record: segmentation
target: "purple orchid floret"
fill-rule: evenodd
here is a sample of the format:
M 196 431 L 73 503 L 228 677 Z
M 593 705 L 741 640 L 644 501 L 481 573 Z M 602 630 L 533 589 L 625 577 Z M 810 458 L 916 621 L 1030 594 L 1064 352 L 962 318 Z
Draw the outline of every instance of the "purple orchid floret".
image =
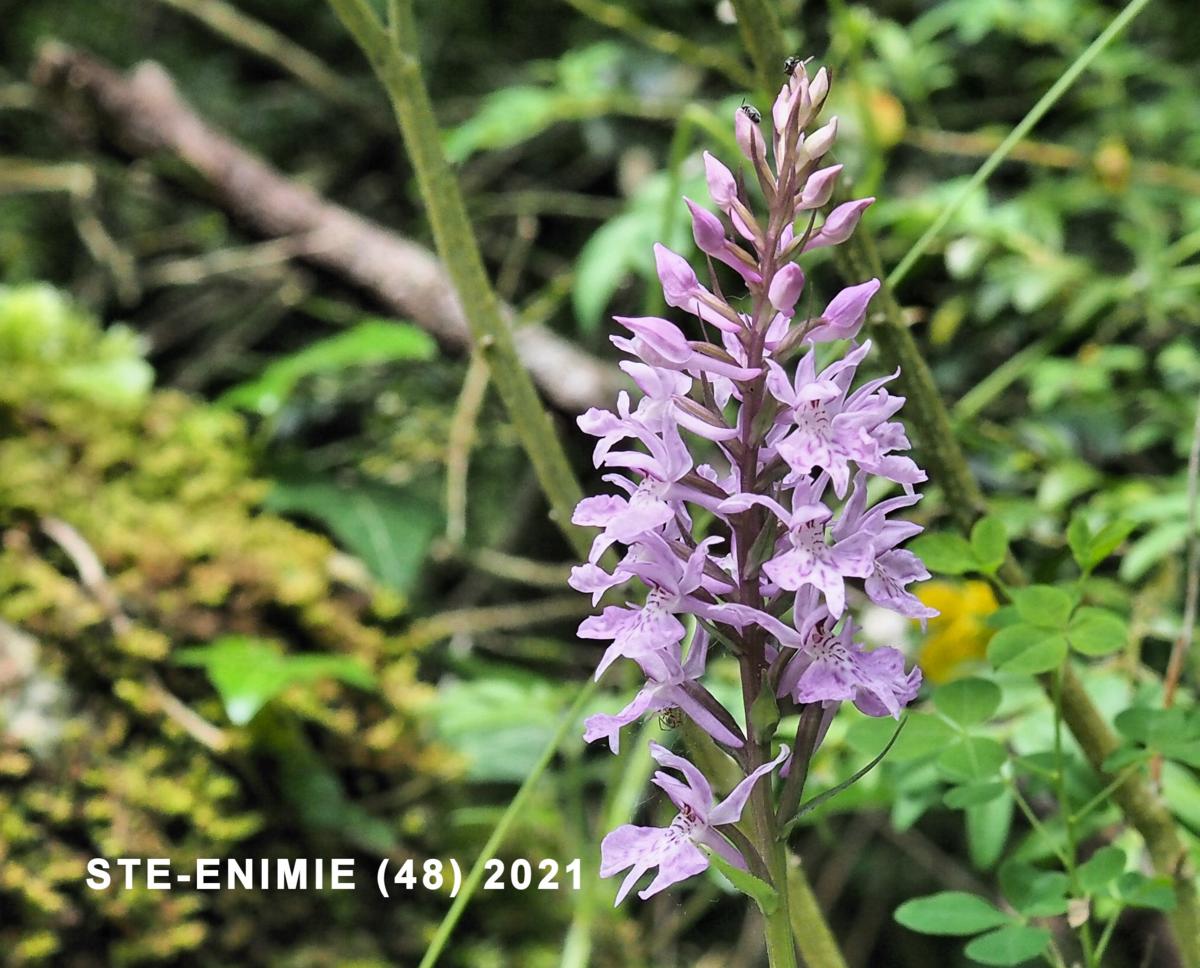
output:
M 666 793 L 679 812 L 666 828 L 624 825 L 610 832 L 601 843 L 601 876 L 608 877 L 630 868 L 616 896 L 616 905 L 620 903 L 644 873 L 657 867 L 658 874 L 638 896 L 644 900 L 670 886 L 706 870 L 711 862 L 700 846 L 705 846 L 733 865 L 746 870 L 747 864 L 741 853 L 717 830 L 719 826 L 737 822 L 756 783 L 785 760 L 789 751 L 785 745 L 775 759 L 755 769 L 720 803 L 715 803 L 711 786 L 700 770 L 689 761 L 652 742 L 649 750 L 656 763 L 683 774 L 683 781 L 661 770 L 654 774 L 651 781 Z
M 645 683 L 620 713 L 589 716 L 584 737 L 619 750 L 621 729 L 655 713 L 688 720 L 731 756 L 744 779 L 716 806 L 710 783 L 693 764 L 653 743 L 650 751 L 660 765 L 683 774 L 686 783 L 661 770 L 653 779 L 679 810 L 668 828 L 622 826 L 603 840 L 603 877 L 630 870 L 618 894 L 619 903 L 645 871 L 658 870 L 643 899 L 708 867 L 702 846 L 761 876 L 773 842 L 749 845 L 720 833 L 754 796 L 757 824 L 786 823 L 800 793 L 787 785 L 806 774 L 773 746 L 775 725 L 750 709 L 765 690 L 781 716 L 796 713 L 809 724 L 804 757 L 820 742 L 839 704 L 850 701 L 866 715 L 898 717 L 917 694 L 922 678 L 896 647 L 864 648 L 853 610 L 867 604 L 923 622 L 934 613 L 909 588 L 930 576 L 918 558 L 901 545 L 922 528 L 895 515 L 913 506 L 925 475 L 906 453 L 911 445 L 897 415 L 905 401 L 887 388 L 898 373 L 861 381 L 857 375 L 872 345 L 856 342 L 881 281 L 859 281 L 817 302 L 799 255 L 846 242 L 874 199 L 833 200 L 842 166 L 826 159 L 839 133 L 837 119 L 817 123 L 829 90 L 829 75 L 792 62 L 765 129 L 759 112 L 745 105 L 735 112 L 734 135 L 743 156 L 739 173 L 706 152 L 702 158 L 714 211 L 684 198 L 701 258 L 696 264 L 660 244 L 653 251 L 664 302 L 684 318 L 615 317 L 623 331 L 611 338 L 641 396 L 620 393 L 614 410 L 591 409 L 579 419 L 580 428 L 598 440 L 592 458 L 617 493 L 587 497 L 575 509 L 574 523 L 599 528 L 588 562 L 574 569 L 569 584 L 599 601 L 617 588 L 635 583 L 645 588 L 644 600 L 608 605 L 580 625 L 579 637 L 606 643 L 596 678 L 623 658 L 637 666 Z M 704 683 L 708 659 L 721 648 L 735 656 L 742 678 L 742 709 L 726 710 Z M 778 765 L 786 778 L 776 818 L 770 781 L 755 786 Z M 757 184 L 767 208 L 757 212 L 747 185 Z
M 740 748 L 745 742 L 736 723 L 698 682 L 705 672 L 709 638 L 702 629 L 694 637 L 686 658 L 681 661 L 679 644 L 647 654 L 637 660 L 647 681 L 632 701 L 616 715 L 599 713 L 589 717 L 585 724 L 584 740 L 590 742 L 603 738 L 607 740 L 613 753 L 619 752 L 620 729 L 651 713 L 677 708 L 726 747 Z

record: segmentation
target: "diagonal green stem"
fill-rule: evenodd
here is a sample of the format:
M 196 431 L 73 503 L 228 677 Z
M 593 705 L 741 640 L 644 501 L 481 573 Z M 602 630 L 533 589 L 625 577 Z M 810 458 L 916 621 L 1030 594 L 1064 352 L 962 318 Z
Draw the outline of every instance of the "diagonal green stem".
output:
M 597 687 L 594 681 L 589 681 L 582 689 L 563 717 L 558 727 L 485 843 L 471 869 L 464 879 L 459 893 L 443 918 L 420 963 L 418 968 L 434 968 L 458 921 L 482 879 L 486 862 L 499 848 L 511 825 L 523 810 L 530 795 L 568 732 L 577 725 L 579 717 L 587 703 L 592 699 Z
M 976 189 L 982 185 L 1011 152 L 1027 135 L 1100 54 L 1148 4 L 1150 0 L 1131 0 L 1128 4 L 1063 73 L 988 157 L 887 277 L 887 285 L 894 288 L 905 278 L 912 267 Z
M 515 351 L 512 333 L 486 272 L 456 179 L 443 151 L 440 131 L 418 65 L 416 30 L 410 0 L 391 3 L 394 16 L 390 31 L 381 23 L 366 0 L 329 0 L 331 6 L 365 53 L 390 98 L 416 177 L 437 246 L 463 308 L 479 353 L 487 362 L 492 378 L 549 503 L 553 520 L 580 556 L 587 554 L 590 539 L 570 521 L 572 509 L 583 495 L 551 421 Z

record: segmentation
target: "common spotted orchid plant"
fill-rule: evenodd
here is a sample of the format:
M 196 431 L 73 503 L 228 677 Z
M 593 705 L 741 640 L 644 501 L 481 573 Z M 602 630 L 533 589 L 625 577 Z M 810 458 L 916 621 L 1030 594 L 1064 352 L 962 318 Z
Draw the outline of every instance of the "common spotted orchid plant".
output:
M 837 137 L 837 119 L 815 125 L 828 93 L 830 76 L 791 59 L 767 127 L 756 110 L 744 105 L 735 112 L 735 137 L 766 202 L 766 213 L 753 212 L 743 176 L 705 152 L 708 191 L 720 215 L 685 198 L 712 285 L 705 286 L 687 260 L 659 244 L 654 251 L 666 304 L 697 318 L 688 325 L 704 336 L 694 340 L 676 323 L 658 317 L 615 318 L 626 332 L 611 340 L 632 358 L 620 364 L 642 392 L 639 400 L 621 392 L 615 412 L 593 409 L 578 420 L 583 430 L 598 439 L 593 458 L 617 492 L 581 500 L 574 523 L 599 528 L 587 563 L 573 569 L 571 585 L 595 598 L 634 579 L 647 588 L 643 604 L 609 605 L 579 626 L 580 637 L 608 643 L 596 676 L 623 657 L 639 666 L 646 683 L 620 714 L 590 717 L 584 737 L 618 750 L 622 728 L 655 711 L 687 718 L 735 761 L 742 778 L 718 804 L 711 779 L 689 760 L 651 743 L 651 754 L 662 768 L 653 778 L 679 811 L 667 828 L 623 825 L 603 838 L 601 875 L 625 873 L 617 903 L 652 869 L 657 873 L 638 895 L 644 899 L 717 863 L 746 871 L 787 897 L 783 835 L 799 807 L 809 762 L 841 702 L 853 702 L 865 715 L 898 717 L 917 692 L 922 678 L 895 647 L 865 648 L 849 606 L 863 599 L 917 621 L 933 615 L 907 587 L 929 575 L 916 556 L 898 546 L 922 529 L 892 516 L 919 500 L 913 489 L 926 475 L 905 453 L 910 443 L 895 416 L 905 400 L 886 389 L 894 375 L 855 385 L 855 373 L 872 344 L 855 342 L 880 281 L 872 279 L 843 289 L 814 317 L 797 312 L 806 277 L 796 258 L 849 239 L 871 197 L 839 204 L 826 214 L 842 165 L 821 165 Z M 727 710 L 704 685 L 706 661 L 718 646 L 732 653 L 741 669 L 742 715 Z M 780 717 L 798 713 L 797 735 L 775 752 L 773 740 Z M 741 297 L 722 293 L 713 259 L 736 272 Z M 611 572 L 601 562 L 614 545 L 625 551 Z M 872 505 L 869 491 L 895 494 Z M 846 348 L 832 362 L 826 343 Z

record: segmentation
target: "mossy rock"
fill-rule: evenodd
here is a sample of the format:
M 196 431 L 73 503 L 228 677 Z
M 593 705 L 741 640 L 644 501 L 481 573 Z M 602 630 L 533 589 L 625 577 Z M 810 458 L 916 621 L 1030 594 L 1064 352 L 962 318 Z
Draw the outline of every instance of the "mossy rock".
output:
M 132 333 L 115 327 L 105 330 L 49 286 L 0 289 L 0 707 L 0 947 L 10 965 L 312 964 L 409 960 L 440 909 L 436 896 L 389 906 L 368 889 L 335 894 L 87 889 L 84 868 L 88 857 L 170 857 L 179 870 L 201 857 L 405 856 L 393 831 L 435 853 L 439 833 L 414 826 L 404 811 L 376 815 L 359 802 L 414 782 L 434 789 L 452 773 L 452 760 L 428 740 L 421 722 L 432 691 L 417 678 L 417 658 L 395 633 L 398 602 L 328 540 L 261 508 L 267 485 L 254 477 L 252 453 L 241 418 L 173 391 L 156 391 Z M 234 726 L 204 673 L 173 661 L 179 650 L 233 635 L 269 642 L 286 654 L 352 656 L 377 683 L 369 690 L 329 679 L 287 687 L 245 727 Z M 360 882 L 375 865 L 359 863 Z

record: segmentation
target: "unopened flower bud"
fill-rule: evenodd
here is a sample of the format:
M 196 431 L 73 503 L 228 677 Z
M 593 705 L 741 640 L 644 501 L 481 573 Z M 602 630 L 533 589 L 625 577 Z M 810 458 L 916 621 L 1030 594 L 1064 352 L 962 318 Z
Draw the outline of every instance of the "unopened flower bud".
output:
M 803 145 L 804 152 L 808 160 L 817 161 L 829 151 L 836 139 L 838 127 L 838 118 L 835 116 L 825 125 L 806 138 Z
M 734 177 L 728 168 L 706 150 L 703 154 L 708 189 L 713 202 L 723 210 L 728 211 L 733 204 L 737 197 L 737 186 Z
M 823 207 L 831 198 L 838 176 L 844 167 L 839 164 L 818 170 L 809 176 L 803 188 L 796 206 L 796 212 L 806 211 Z
M 796 302 L 802 292 L 805 282 L 805 274 L 799 265 L 795 263 L 788 263 L 776 272 L 771 281 L 768 292 L 768 298 L 772 306 L 787 317 L 793 315 Z
M 807 342 L 822 342 L 840 339 L 850 339 L 857 335 L 864 321 L 869 302 L 882 285 L 877 278 L 861 284 L 845 288 L 834 297 L 821 315 L 816 321 L 818 325 L 805 336 Z
M 821 67 L 810 81 L 809 88 L 809 94 L 811 102 L 815 108 L 820 108 L 824 101 L 828 93 L 829 87 L 829 73 L 825 67 Z
M 692 216 L 693 236 L 697 246 L 701 251 L 711 256 L 718 257 L 723 255 L 727 246 L 724 227 L 719 219 L 709 211 L 685 196 L 684 200 Z
M 660 243 L 655 243 L 654 250 L 657 273 L 661 282 L 667 305 L 678 308 L 689 308 L 694 301 L 699 284 L 698 279 L 693 269 L 685 259 Z
M 757 158 L 760 162 L 765 159 L 765 142 L 761 131 L 758 126 L 761 121 L 761 114 L 756 109 L 749 105 L 742 105 L 735 113 L 735 137 L 740 148 L 745 156 L 753 162 Z
M 804 252 L 820 247 L 839 244 L 845 241 L 851 236 L 863 213 L 874 201 L 873 197 L 862 199 L 844 203 L 838 206 L 830 213 L 820 231 L 810 239 L 804 247 Z

